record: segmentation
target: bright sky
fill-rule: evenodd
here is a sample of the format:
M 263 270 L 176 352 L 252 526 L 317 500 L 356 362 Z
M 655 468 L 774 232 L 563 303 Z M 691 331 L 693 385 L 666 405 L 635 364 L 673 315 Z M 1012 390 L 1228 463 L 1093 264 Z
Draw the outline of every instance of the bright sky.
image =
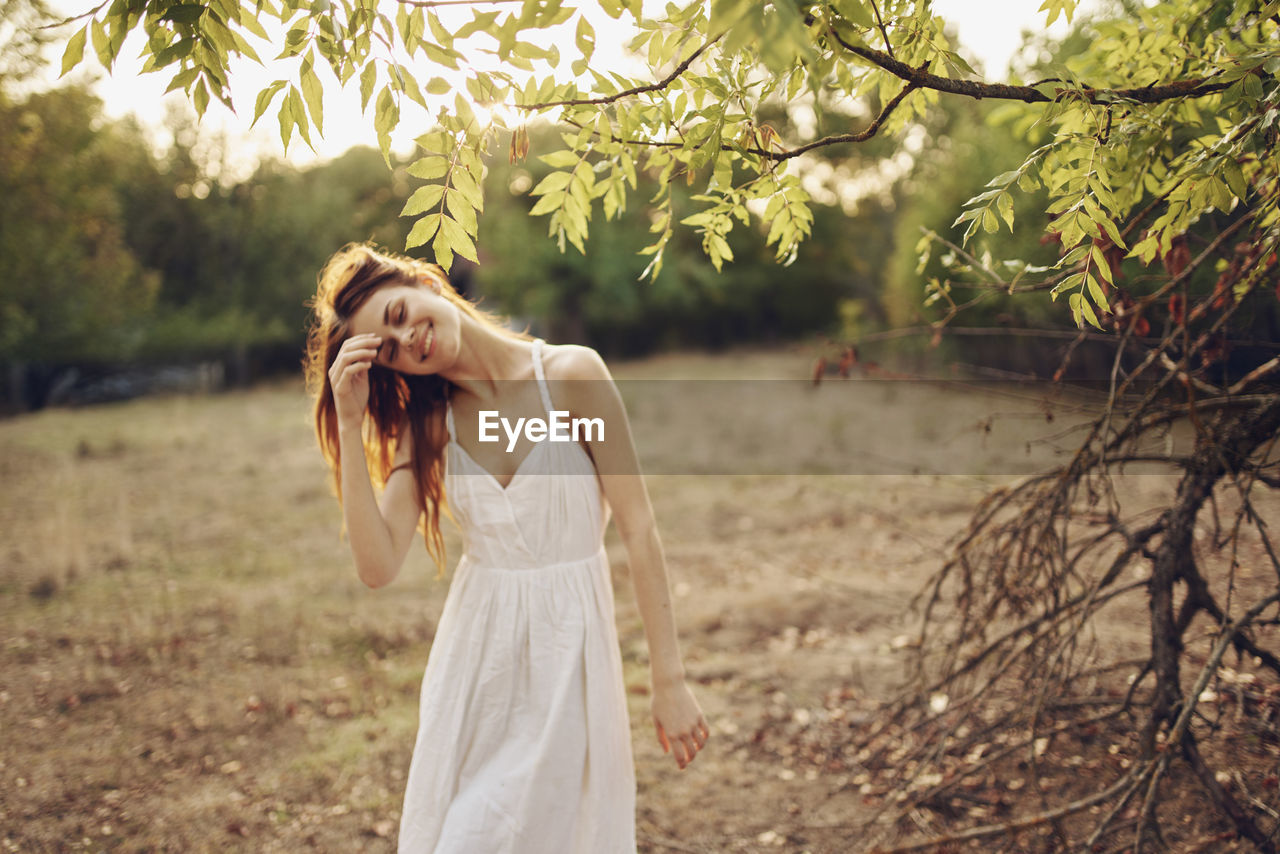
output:
M 1045 13 L 1038 11 L 1041 0 L 933 0 L 933 11 L 954 24 L 964 47 L 983 64 L 986 80 L 1004 80 L 1012 56 L 1019 49 L 1023 29 L 1043 29 Z M 267 69 L 248 62 L 232 70 L 232 97 L 238 113 L 233 115 L 215 101 L 206 113 L 202 128 L 213 133 L 223 133 L 233 144 L 231 170 L 248 172 L 260 155 L 279 156 L 284 153 L 274 115 L 269 112 L 254 130 L 249 128 L 257 92 L 279 76 L 293 79 L 297 75 L 287 61 L 274 66 L 266 56 Z M 149 126 L 162 127 L 166 112 L 186 101 L 181 91 L 164 95 L 171 73 L 139 74 L 141 63 L 133 59 L 139 53 L 140 40 L 127 42 L 112 76 L 105 76 L 87 49 L 84 68 L 94 69 L 108 113 L 117 116 L 133 113 Z M 377 145 L 370 118 L 361 117 L 358 90 L 354 85 L 341 92 L 326 66 L 318 69 L 325 87 L 323 139 L 312 138 L 317 150 L 313 153 L 301 140 L 291 141 L 287 159 L 299 164 L 338 155 L 355 144 Z M 608 37 L 606 27 L 613 22 L 602 14 L 595 23 L 598 49 L 593 65 L 608 52 L 606 45 L 622 41 L 626 36 Z M 92 0 L 56 0 L 51 4 L 58 13 L 70 16 L 92 8 Z M 396 148 L 402 148 L 429 123 L 425 114 L 415 130 L 392 140 Z M 1049 32 L 1057 36 L 1065 35 L 1066 24 L 1060 18 Z M 1081 7 L 1095 7 L 1098 0 L 1083 0 Z M 69 26 L 63 36 L 64 41 L 75 31 Z

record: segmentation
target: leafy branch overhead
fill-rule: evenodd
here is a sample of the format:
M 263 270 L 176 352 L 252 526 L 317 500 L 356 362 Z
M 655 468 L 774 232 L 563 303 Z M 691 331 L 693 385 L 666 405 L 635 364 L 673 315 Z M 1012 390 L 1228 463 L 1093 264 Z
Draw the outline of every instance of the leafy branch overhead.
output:
M 293 58 L 293 73 L 262 88 L 255 105 L 255 121 L 274 111 L 284 143 L 322 131 L 325 87 L 357 86 L 388 163 L 393 131 L 416 131 L 420 155 L 411 172 L 426 183 L 403 210 L 417 219 L 409 244 L 429 244 L 442 264 L 477 255 L 477 213 L 483 208 L 484 157 L 504 145 L 515 160 L 529 154 L 528 123 L 545 120 L 559 129 L 560 148 L 535 153 L 556 171 L 533 188 L 535 215 L 546 215 L 551 238 L 582 250 L 597 211 L 609 220 L 625 209 L 643 171 L 659 182 L 652 208 L 648 274 L 660 272 L 664 248 L 678 225 L 695 229 L 715 267 L 732 258 L 726 238 L 734 226 L 756 224 L 785 263 L 808 235 L 810 199 L 800 180 L 806 151 L 867 141 L 875 135 L 901 136 L 942 96 L 1006 101 L 1006 115 L 1040 145 L 1020 168 L 994 178 L 959 216 L 967 237 L 1012 226 L 1020 193 L 1046 189 L 1054 234 L 1063 247 L 1054 294 L 1065 293 L 1078 323 L 1092 323 L 1111 310 L 1115 249 L 1146 264 L 1169 253 L 1174 240 L 1210 210 L 1229 212 L 1248 200 L 1260 234 L 1276 241 L 1278 184 L 1269 150 L 1279 129 L 1280 2 L 1194 0 L 1140 8 L 1131 16 L 1096 22 L 1094 47 L 1051 78 L 1026 85 L 980 80 L 949 40 L 944 21 L 918 0 L 838 0 L 808 3 L 723 0 L 667 4 L 660 17 L 645 17 L 640 1 L 466 0 L 111 0 L 63 24 L 73 29 L 63 59 L 63 73 L 80 63 L 88 45 L 109 69 L 130 32 L 143 32 L 147 70 L 170 75 L 170 90 L 183 89 L 201 114 L 214 98 L 231 107 L 230 82 L 238 59 Z M 804 101 L 833 132 L 810 139 L 783 139 L 765 118 Z M 670 186 L 680 180 L 696 190 L 697 210 L 674 210 Z M 1073 17 L 1077 0 L 1044 0 L 1045 21 Z M 614 42 L 624 26 L 630 37 L 624 52 Z

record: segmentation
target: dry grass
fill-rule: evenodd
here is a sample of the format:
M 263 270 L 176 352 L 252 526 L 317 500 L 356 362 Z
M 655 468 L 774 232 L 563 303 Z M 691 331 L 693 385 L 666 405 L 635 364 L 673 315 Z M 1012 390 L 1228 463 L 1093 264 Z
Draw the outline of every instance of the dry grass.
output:
M 357 581 L 337 531 L 338 513 L 310 432 L 306 399 L 294 383 L 211 397 L 174 397 L 72 411 L 49 411 L 0 423 L 0 610 L 0 725 L 5 745 L 0 764 L 0 840 L 8 851 L 391 851 L 416 720 L 419 681 L 448 582 L 438 582 L 419 542 L 391 590 L 369 591 Z M 626 580 L 625 553 L 610 539 L 638 768 L 641 848 L 646 851 L 847 851 L 842 831 L 856 815 L 857 801 L 832 796 L 849 782 L 787 759 L 764 764 L 750 748 L 754 730 L 781 709 L 821 709 L 832 692 L 875 695 L 894 681 L 901 666 L 891 640 L 905 629 L 905 606 L 974 502 L 998 476 L 973 469 L 966 475 L 652 476 L 649 483 L 668 554 L 688 666 L 714 731 L 710 749 L 684 774 L 656 747 L 649 719 L 643 635 Z M 933 435 L 900 443 L 895 454 L 942 446 L 975 427 L 994 404 L 972 391 L 866 386 L 852 406 L 890 435 Z M 795 351 L 744 356 L 670 358 L 616 367 L 617 377 L 796 376 L 807 364 Z M 822 441 L 846 448 L 864 434 L 843 417 L 803 422 Z M 636 436 L 661 436 L 669 408 L 635 401 Z M 956 451 L 922 463 L 921 471 L 943 470 Z M 458 538 L 449 530 L 450 557 L 457 558 Z M 647 455 L 676 453 L 641 445 Z M 1006 452 L 1025 453 L 1012 439 Z

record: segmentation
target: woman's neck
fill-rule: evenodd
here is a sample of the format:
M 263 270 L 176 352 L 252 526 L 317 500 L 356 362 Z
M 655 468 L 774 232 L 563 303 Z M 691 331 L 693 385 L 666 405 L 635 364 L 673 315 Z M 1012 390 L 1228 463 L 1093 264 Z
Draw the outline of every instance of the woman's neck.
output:
M 529 342 L 507 336 L 501 331 L 460 312 L 460 346 L 457 360 L 440 375 L 467 393 L 485 401 L 497 395 L 498 382 L 518 378 L 529 359 Z

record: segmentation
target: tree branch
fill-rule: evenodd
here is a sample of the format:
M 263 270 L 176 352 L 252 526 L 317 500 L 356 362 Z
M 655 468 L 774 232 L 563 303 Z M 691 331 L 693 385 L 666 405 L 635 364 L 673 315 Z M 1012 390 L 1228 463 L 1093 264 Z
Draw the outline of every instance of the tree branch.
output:
M 849 142 L 858 143 L 863 142 L 875 135 L 888 117 L 910 93 L 921 87 L 910 81 L 894 98 L 889 101 L 871 123 L 862 132 L 829 136 L 783 152 L 773 152 L 756 149 L 750 150 L 750 153 L 761 155 L 777 161 L 790 159 L 811 150 L 829 145 Z
M 845 49 L 905 81 L 922 88 L 980 99 L 986 98 L 1022 101 L 1028 103 L 1049 103 L 1065 97 L 1079 96 L 1093 104 L 1105 104 L 1123 101 L 1154 103 L 1181 98 L 1196 98 L 1216 93 L 1229 88 L 1231 82 L 1210 82 L 1211 78 L 1205 77 L 1137 88 L 1109 89 L 1084 86 L 1078 90 L 1064 85 L 1053 98 L 1030 86 L 1021 86 L 952 79 L 933 74 L 926 70 L 914 68 L 886 53 L 872 48 L 850 44 L 832 26 L 827 31 Z
M 1179 715 L 1170 732 L 1169 743 L 1180 745 L 1185 757 L 1205 786 L 1217 806 L 1226 812 L 1240 834 L 1259 846 L 1260 850 L 1274 853 L 1276 849 L 1274 842 L 1262 834 L 1251 820 L 1215 781 L 1190 735 L 1189 727 L 1198 699 L 1207 686 L 1210 679 L 1216 671 L 1227 648 L 1232 645 L 1234 638 L 1268 608 L 1280 601 L 1280 591 L 1276 591 L 1255 604 L 1237 620 L 1224 628 L 1190 691 L 1185 694 Z
M 70 23 L 73 23 L 86 18 L 94 16 L 105 7 L 108 5 L 109 0 L 105 0 L 102 3 L 86 12 L 65 18 L 49 24 L 42 25 L 36 28 L 41 30 L 58 28 Z
M 1280 355 L 1259 366 L 1251 371 L 1226 390 L 1228 395 L 1234 395 L 1238 394 L 1251 384 L 1261 378 L 1280 369 Z
M 845 142 L 863 142 L 875 135 L 888 117 L 910 93 L 919 87 L 909 83 L 890 101 L 862 132 L 829 136 L 791 149 L 780 151 L 721 144 L 719 150 L 740 152 L 757 156 L 777 162 L 785 161 L 817 148 Z M 531 110 L 549 106 L 594 104 L 610 102 L 625 96 L 655 89 L 670 83 L 672 78 L 658 84 L 629 90 L 603 99 L 554 102 L 543 104 L 519 106 L 520 109 Z M 659 140 L 626 139 L 618 141 L 622 144 L 666 148 L 683 148 L 683 143 Z
M 894 57 L 892 44 L 880 12 L 879 5 L 875 0 L 871 0 L 872 8 L 874 12 L 878 27 L 884 40 L 886 49 L 891 57 Z
M 1047 823 L 1084 810 L 1108 800 L 1133 783 L 1145 778 L 1150 769 L 1150 765 L 1138 776 L 1132 769 L 1110 787 L 1093 795 L 1038 814 L 996 825 L 989 825 L 890 848 L 877 849 L 876 854 L 904 854 L 936 847 L 949 843 L 954 843 L 1007 834 L 1012 831 Z
M 584 106 L 609 104 L 625 98 L 644 93 L 664 90 L 687 70 L 696 59 L 722 37 L 725 33 L 721 33 L 709 39 L 673 69 L 669 75 L 656 83 L 644 85 L 621 91 L 612 95 L 586 99 L 571 99 L 525 105 L 521 104 L 513 105 L 518 109 L 529 111 L 560 106 Z

